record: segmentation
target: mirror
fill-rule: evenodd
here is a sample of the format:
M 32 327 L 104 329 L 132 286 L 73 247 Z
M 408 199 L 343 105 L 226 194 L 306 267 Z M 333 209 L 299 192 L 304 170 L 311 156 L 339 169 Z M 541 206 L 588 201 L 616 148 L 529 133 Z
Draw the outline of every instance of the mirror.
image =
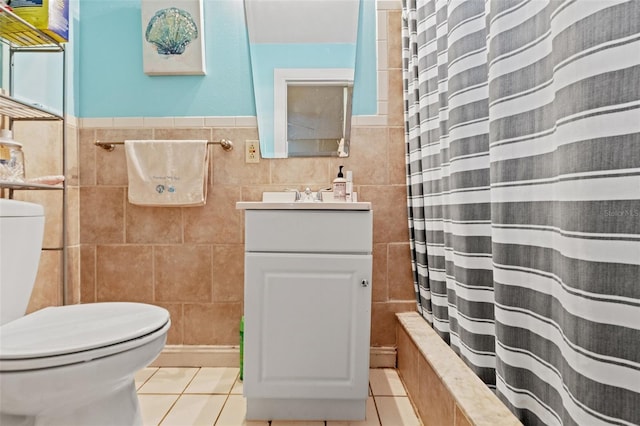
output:
M 246 19 L 249 37 L 251 62 L 261 155 L 266 158 L 280 158 L 306 156 L 347 156 L 349 151 L 349 140 L 360 0 L 244 0 Z

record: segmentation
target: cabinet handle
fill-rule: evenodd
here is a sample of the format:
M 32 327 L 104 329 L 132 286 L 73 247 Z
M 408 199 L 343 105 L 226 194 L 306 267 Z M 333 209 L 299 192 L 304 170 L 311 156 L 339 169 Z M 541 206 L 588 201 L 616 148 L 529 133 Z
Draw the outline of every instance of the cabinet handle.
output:
M 361 282 L 361 286 L 363 287 L 367 287 L 369 284 L 368 280 L 364 279 Z

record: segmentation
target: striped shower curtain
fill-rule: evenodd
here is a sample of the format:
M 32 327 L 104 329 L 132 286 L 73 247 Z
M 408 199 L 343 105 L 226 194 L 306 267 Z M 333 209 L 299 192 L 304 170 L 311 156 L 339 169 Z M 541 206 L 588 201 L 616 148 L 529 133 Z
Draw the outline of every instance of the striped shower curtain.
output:
M 409 223 L 418 311 L 526 425 L 640 425 L 640 0 L 403 0 L 403 58 Z

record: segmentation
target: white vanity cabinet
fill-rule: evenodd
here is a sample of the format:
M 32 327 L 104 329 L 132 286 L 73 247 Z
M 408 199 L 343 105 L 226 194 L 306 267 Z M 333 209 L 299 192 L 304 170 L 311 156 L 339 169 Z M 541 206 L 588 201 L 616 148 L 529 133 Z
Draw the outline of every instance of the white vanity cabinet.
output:
M 244 393 L 247 400 L 247 420 L 289 419 L 304 420 L 364 420 L 368 390 L 371 304 L 372 236 L 372 214 L 369 203 L 360 203 L 369 206 L 369 210 L 246 209 L 245 221 L 244 366 Z

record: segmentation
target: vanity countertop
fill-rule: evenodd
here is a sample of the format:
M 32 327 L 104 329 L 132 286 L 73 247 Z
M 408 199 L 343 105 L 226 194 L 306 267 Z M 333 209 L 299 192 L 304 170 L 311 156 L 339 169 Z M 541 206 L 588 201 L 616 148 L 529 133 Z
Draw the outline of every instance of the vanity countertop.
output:
M 244 210 L 362 210 L 367 211 L 371 210 L 371 202 L 275 202 L 253 201 L 242 201 L 236 203 L 236 208 Z

